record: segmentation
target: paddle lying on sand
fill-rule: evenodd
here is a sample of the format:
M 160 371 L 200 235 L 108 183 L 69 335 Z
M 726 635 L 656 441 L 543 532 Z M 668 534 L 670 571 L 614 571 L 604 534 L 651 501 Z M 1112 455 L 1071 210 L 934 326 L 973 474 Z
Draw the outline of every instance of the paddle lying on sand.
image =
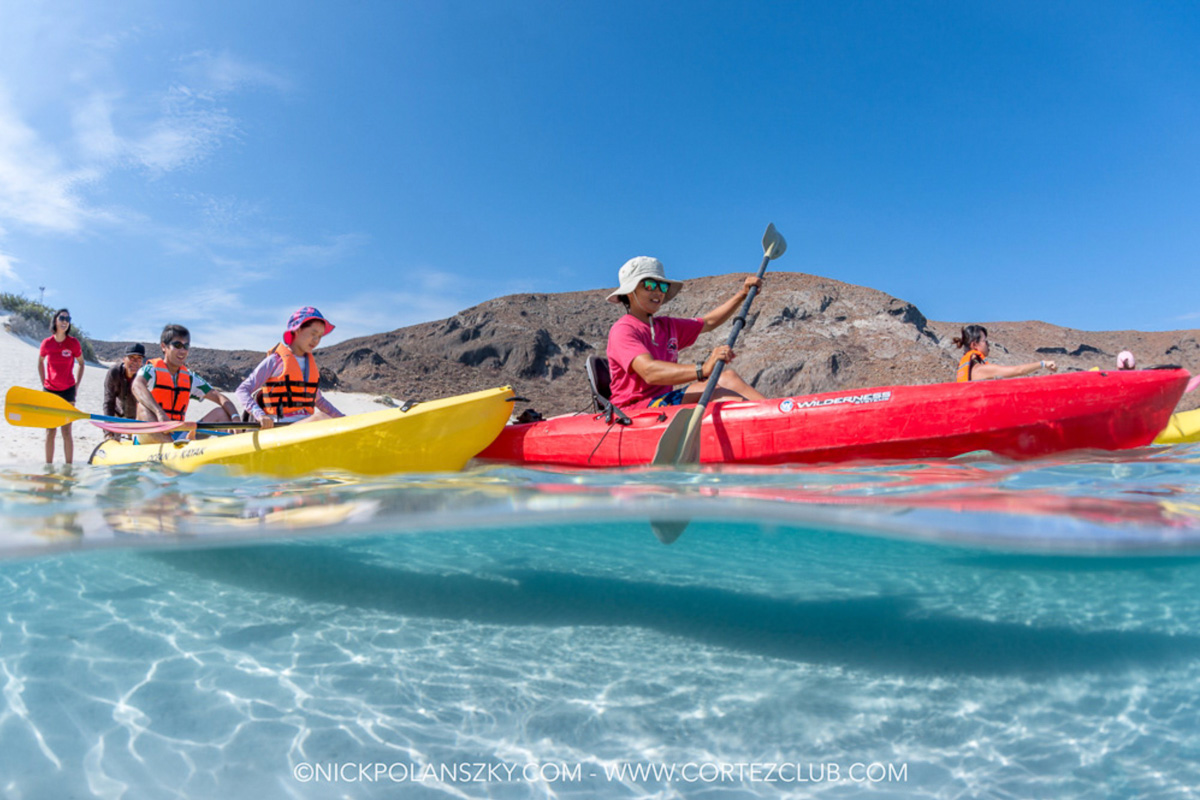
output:
M 700 447 L 699 435 L 700 427 L 706 408 L 719 381 L 725 362 L 718 361 L 695 408 L 680 410 L 660 438 L 652 464 L 666 466 L 678 466 L 699 463 Z M 762 278 L 770 261 L 782 255 L 786 249 L 786 242 L 771 223 L 763 236 L 764 256 L 756 276 Z M 676 540 L 689 524 L 689 520 L 651 520 L 651 526 L 657 538 L 664 544 L 669 544 Z M 735 319 L 727 344 L 732 348 L 746 322 L 748 312 L 759 288 L 753 287 Z
M 56 394 L 13 385 L 6 394 L 5 405 L 5 419 L 12 425 L 26 427 L 55 428 L 80 420 L 90 421 L 98 427 L 116 433 L 134 434 L 189 430 L 202 430 L 257 429 L 258 423 L 227 422 L 223 423 L 170 422 L 141 422 L 121 417 L 93 414 L 81 411 Z
M 717 361 L 698 403 L 694 408 L 680 410 L 660 438 L 652 464 L 676 466 L 699 463 L 699 437 L 700 425 L 707 406 L 719 381 L 725 362 Z M 781 256 L 786 251 L 786 242 L 771 223 L 765 232 L 763 240 L 764 256 L 756 277 L 761 279 L 765 273 L 769 261 Z M 733 325 L 727 344 L 732 349 L 746 321 L 748 312 L 757 294 L 758 287 L 752 287 L 738 315 L 734 318 Z

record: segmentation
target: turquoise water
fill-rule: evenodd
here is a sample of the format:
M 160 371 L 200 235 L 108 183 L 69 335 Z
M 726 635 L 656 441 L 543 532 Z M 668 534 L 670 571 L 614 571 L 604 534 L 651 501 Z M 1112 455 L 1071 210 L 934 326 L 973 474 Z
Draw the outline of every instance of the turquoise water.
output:
M 139 470 L 1 471 L 0 615 L 0 795 L 6 798 L 679 797 L 1177 798 L 1196 796 L 1200 775 L 1200 447 L 1016 464 L 979 457 L 904 466 L 596 472 L 476 468 L 460 474 L 368 480 L 331 476 L 288 482 Z

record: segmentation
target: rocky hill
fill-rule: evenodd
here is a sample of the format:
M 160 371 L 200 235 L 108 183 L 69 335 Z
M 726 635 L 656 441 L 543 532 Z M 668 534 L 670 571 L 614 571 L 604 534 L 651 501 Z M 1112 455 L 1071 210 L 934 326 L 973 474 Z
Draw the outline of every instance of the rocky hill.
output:
M 624 312 L 621 306 L 605 302 L 608 289 L 570 293 L 514 295 L 491 300 L 445 319 L 342 342 L 319 350 L 323 386 L 349 391 L 391 395 L 398 399 L 430 399 L 509 383 L 545 416 L 591 407 L 583 363 L 590 354 L 604 354 L 608 328 Z M 735 365 L 739 372 L 767 396 L 786 396 L 838 389 L 897 384 L 923 384 L 951 380 L 960 354 L 950 342 L 964 323 L 929 321 L 916 306 L 875 290 L 803 273 L 771 272 L 739 340 Z M 1117 352 L 1133 351 L 1140 366 L 1179 364 L 1194 372 L 1200 369 L 1200 329 L 1165 332 L 1082 331 L 1036 322 L 968 321 L 983 323 L 989 330 L 994 363 L 1013 364 L 1045 359 L 1057 361 L 1060 371 L 1115 366 Z M 258 362 L 272 342 L 264 342 L 258 351 L 193 350 L 189 363 L 216 386 L 231 391 Z M 726 300 L 741 283 L 738 275 L 693 278 L 665 310 L 673 316 L 697 316 Z M 697 361 L 728 338 L 728 325 L 681 354 L 681 361 Z M 109 361 L 119 358 L 125 343 L 94 342 L 98 356 Z M 1200 406 L 1200 391 L 1184 397 L 1181 410 Z M 148 353 L 159 352 L 157 344 L 147 343 Z

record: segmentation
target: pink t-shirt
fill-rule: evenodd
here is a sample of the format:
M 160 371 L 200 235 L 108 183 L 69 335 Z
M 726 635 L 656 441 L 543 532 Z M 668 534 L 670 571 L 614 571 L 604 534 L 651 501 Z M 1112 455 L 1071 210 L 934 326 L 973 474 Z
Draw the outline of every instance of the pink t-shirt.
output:
M 648 354 L 655 360 L 678 363 L 678 352 L 694 344 L 704 327 L 704 319 L 653 317 L 653 336 L 650 326 L 631 314 L 626 314 L 615 323 L 609 333 L 607 351 L 611 376 L 611 398 L 614 405 L 624 408 L 645 401 L 670 390 L 671 386 L 657 386 L 649 384 L 631 368 L 632 361 L 639 355 Z
M 75 385 L 74 367 L 77 359 L 82 355 L 81 343 L 75 338 L 67 335 L 62 342 L 57 342 L 53 336 L 48 337 L 41 343 L 39 357 L 46 357 L 45 388 L 50 390 L 61 391 L 68 389 Z

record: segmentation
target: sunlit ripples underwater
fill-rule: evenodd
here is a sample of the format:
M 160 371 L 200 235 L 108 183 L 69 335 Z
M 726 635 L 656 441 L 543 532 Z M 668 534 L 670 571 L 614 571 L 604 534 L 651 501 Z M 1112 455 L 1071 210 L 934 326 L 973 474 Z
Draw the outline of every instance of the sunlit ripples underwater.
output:
M 977 456 L 921 464 L 582 472 L 480 466 L 458 474 L 366 479 L 329 475 L 294 481 L 134 469 L 8 469 L 1 471 L 0 617 L 0 795 L 7 798 L 542 797 L 1190 797 L 1200 780 L 1200 447 L 1188 446 L 1017 463 Z M 683 530 L 671 545 L 660 541 L 650 520 Z

